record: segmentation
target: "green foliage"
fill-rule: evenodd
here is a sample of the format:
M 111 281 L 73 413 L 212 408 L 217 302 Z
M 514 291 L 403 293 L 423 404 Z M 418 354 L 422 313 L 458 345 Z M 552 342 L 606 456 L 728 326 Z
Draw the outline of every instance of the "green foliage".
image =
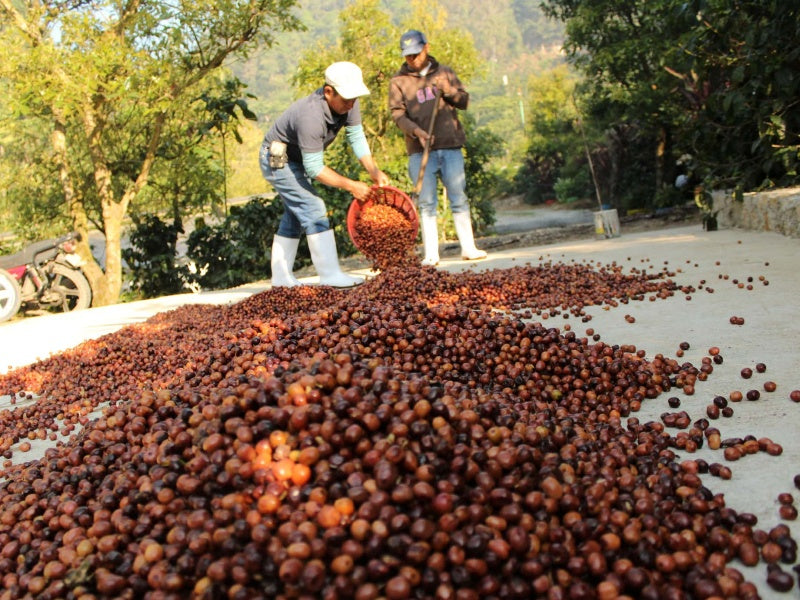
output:
M 720 0 L 698 0 L 685 8 L 685 12 L 702 14 L 703 18 L 694 20 L 693 26 L 679 41 L 693 60 L 689 65 L 673 66 L 672 73 L 678 77 L 678 89 L 684 110 L 680 123 L 686 139 L 685 150 L 696 157 L 700 177 L 710 184 L 727 187 L 742 186 L 745 190 L 797 184 L 800 180 L 800 108 L 796 100 L 800 95 L 800 47 L 797 43 L 797 25 L 800 15 L 796 3 L 772 0 L 731 4 Z
M 550 156 L 530 154 L 525 158 L 523 163 L 514 176 L 514 190 L 521 195 L 525 202 L 531 204 L 541 204 L 555 199 L 554 187 L 558 177 L 559 160 L 557 156 Z
M 641 157 L 657 156 L 647 177 L 649 181 L 649 192 L 638 197 L 638 206 L 652 206 L 653 196 L 666 182 L 674 180 L 674 161 L 669 144 L 674 137 L 675 119 L 678 112 L 672 91 L 674 80 L 663 67 L 664 62 L 683 60 L 680 49 L 674 44 L 674 37 L 688 26 L 683 17 L 676 17 L 673 0 L 612 0 L 602 3 L 590 1 L 546 0 L 543 5 L 547 14 L 565 21 L 567 37 L 565 44 L 568 59 L 582 75 L 580 102 L 590 155 L 600 163 L 606 162 L 612 170 L 605 173 L 596 167 L 603 203 L 621 206 L 626 203 L 620 195 L 627 189 L 621 184 L 630 163 L 622 162 L 621 157 L 626 154 L 636 162 Z M 610 136 L 617 127 L 634 127 L 640 139 L 653 145 L 642 154 L 636 155 L 619 146 Z
M 687 15 L 676 11 L 674 0 L 607 0 L 603 2 L 563 0 L 544 0 L 545 13 L 565 21 L 567 38 L 564 44 L 568 57 L 584 76 L 594 96 L 606 98 L 614 102 L 619 117 L 625 120 L 642 119 L 656 126 L 669 118 L 670 103 L 665 102 L 671 95 L 672 82 L 670 76 L 663 68 L 664 60 L 680 61 L 681 51 L 674 44 L 675 37 L 688 25 Z
M 495 211 L 492 199 L 496 196 L 501 179 L 501 175 L 489 166 L 493 158 L 503 154 L 503 143 L 499 136 L 493 134 L 489 128 L 476 126 L 474 117 L 467 111 L 459 116 L 464 126 L 466 135 L 465 154 L 465 169 L 467 193 L 469 198 L 472 218 L 477 233 L 484 233 L 495 223 Z
M 209 136 L 214 133 L 219 134 L 221 148 L 223 184 L 222 196 L 227 203 L 228 193 L 228 152 L 227 145 L 228 137 L 232 136 L 237 143 L 241 144 L 243 140 L 239 132 L 240 116 L 246 120 L 257 121 L 257 116 L 248 108 L 247 98 L 254 98 L 253 94 L 244 94 L 245 85 L 236 77 L 226 79 L 221 85 L 221 89 L 212 94 L 206 92 L 201 95 L 199 100 L 207 117 L 200 125 L 198 133 L 201 139 Z
M 185 266 L 177 264 L 177 253 L 176 248 L 178 235 L 183 232 L 182 226 L 175 224 L 167 224 L 155 215 L 146 215 L 143 219 L 136 223 L 130 235 L 130 247 L 122 249 L 122 256 L 127 264 L 131 281 L 131 286 L 141 297 L 150 298 L 188 291 L 185 283 L 188 279 L 188 270 Z
M 187 240 L 187 256 L 194 265 L 192 278 L 201 288 L 206 290 L 221 289 L 242 284 L 246 281 L 229 267 L 234 248 L 234 243 L 231 233 L 227 227 L 219 226 L 209 226 L 203 220 L 198 220 L 195 228 L 190 234 Z
M 677 206 L 686 203 L 686 192 L 678 189 L 674 186 L 666 186 L 656 192 L 654 199 L 654 208 L 663 208 Z
M 592 95 L 593 87 L 584 85 L 569 69 L 561 65 L 531 80 L 529 85 L 532 90 L 529 147 L 525 162 L 515 176 L 516 189 L 529 203 L 539 203 L 554 199 L 564 203 L 589 200 L 618 208 L 624 211 L 645 208 L 654 208 L 676 200 L 667 191 L 669 186 L 657 186 L 654 174 L 657 170 L 655 158 L 656 136 L 651 130 L 642 127 L 640 122 L 608 121 L 609 114 L 621 118 L 616 102 Z
M 222 168 L 210 143 L 208 141 L 187 147 L 175 147 L 175 154 L 167 160 L 158 161 L 154 166 L 147 187 L 143 190 L 132 204 L 130 212 L 133 219 L 149 213 L 168 211 L 174 221 L 179 222 L 193 213 L 211 211 L 221 214 L 222 196 L 221 192 L 223 175 Z M 186 139 L 181 136 L 176 144 Z
M 55 237 L 70 229 L 69 215 L 65 205 L 56 167 L 48 145 L 47 133 L 41 122 L 31 119 L 21 119 L 10 110 L 8 104 L 0 104 L 0 232 L 13 232 L 22 243 Z M 4 79 L 0 76 L 0 94 Z
M 567 204 L 581 201 L 592 196 L 592 183 L 589 172 L 584 168 L 571 176 L 563 175 L 558 178 L 553 186 L 553 191 L 559 202 Z
M 258 44 L 272 45 L 275 31 L 301 28 L 292 11 L 296 0 L 217 1 L 172 3 L 159 0 L 125 3 L 104 1 L 78 4 L 49 0 L 39 3 L 1 3 L 0 10 L 4 35 L 0 40 L 0 81 L 11 81 L 5 87 L 8 119 L 2 120 L 3 136 L 13 137 L 21 125 L 42 136 L 41 147 L 50 142 L 51 157 L 36 156 L 36 165 L 55 167 L 61 197 L 75 228 L 87 237 L 91 224 L 107 235 L 107 248 L 118 248 L 124 219 L 130 207 L 140 201 L 157 163 L 170 160 L 200 141 L 191 131 L 199 120 L 194 100 L 212 86 L 207 83 L 228 59 L 245 55 Z M 84 268 L 92 284 L 97 305 L 116 302 L 121 286 L 121 254 L 111 251 L 105 254 L 105 265 L 88 262 Z M 158 193 L 147 200 L 158 201 Z M 25 187 L 24 179 L 15 183 Z
M 202 137 L 215 131 L 220 133 L 223 137 L 231 134 L 237 142 L 241 143 L 242 139 L 238 131 L 238 126 L 240 117 L 253 121 L 257 120 L 256 115 L 248 108 L 247 98 L 254 98 L 253 94 L 245 94 L 243 89 L 247 87 L 236 77 L 227 79 L 222 83 L 220 92 L 214 94 L 205 91 L 199 99 L 203 106 L 204 112 L 208 114 L 208 119 L 199 125 L 199 133 Z
M 688 3 L 675 0 L 613 0 L 602 2 L 590 0 L 546 0 L 543 5 L 547 14 L 565 22 L 567 35 L 565 46 L 569 60 L 580 70 L 585 82 L 585 111 L 594 131 L 614 132 L 622 127 L 636 132 L 625 137 L 639 148 L 613 146 L 618 140 L 607 136 L 592 153 L 605 153 L 612 163 L 625 164 L 609 183 L 616 202 L 656 207 L 682 201 L 670 189 L 677 173 L 676 158 L 688 154 L 694 159 L 694 179 L 710 185 L 751 189 L 800 183 L 800 137 L 800 109 L 796 101 L 800 88 L 797 66 L 800 50 L 796 44 L 798 13 L 796 4 L 779 1 L 732 3 L 721 0 L 696 0 Z M 625 184 L 649 172 L 654 180 L 633 199 L 624 196 L 631 188 Z
M 201 220 L 187 238 L 187 255 L 194 265 L 194 272 L 191 276 L 192 281 L 204 289 L 223 289 L 271 277 L 271 244 L 282 214 L 282 204 L 278 198 L 255 197 L 243 205 L 231 207 L 229 215 L 217 225 L 208 225 Z M 298 251 L 298 257 L 309 256 L 304 241 Z
M 655 198 L 659 189 L 652 174 L 656 171 L 655 152 L 656 143 L 654 138 L 635 124 L 618 123 L 598 132 L 590 129 L 586 132 L 594 173 L 592 184 L 597 183 L 591 196 L 604 204 L 620 209 L 623 214 L 629 210 L 651 210 L 657 206 Z M 603 121 L 594 117 L 595 112 L 590 112 L 582 122 L 586 125 Z M 596 107 L 592 107 L 592 111 L 601 110 Z
M 556 184 L 561 176 L 573 181 L 581 170 L 586 174 L 578 180 L 585 181 L 588 174 L 583 141 L 577 126 L 578 115 L 573 96 L 575 90 L 576 78 L 565 65 L 561 65 L 529 80 L 528 87 L 530 91 L 529 145 L 525 161 L 515 176 L 516 189 L 528 203 L 536 204 L 560 197 L 556 192 Z M 577 188 L 571 186 L 570 197 L 577 192 Z

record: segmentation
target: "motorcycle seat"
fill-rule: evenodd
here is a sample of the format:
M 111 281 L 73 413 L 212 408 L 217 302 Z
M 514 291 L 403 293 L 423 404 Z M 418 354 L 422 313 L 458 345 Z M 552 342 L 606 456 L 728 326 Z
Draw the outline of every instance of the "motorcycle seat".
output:
M 54 258 L 58 252 L 57 244 L 59 239 L 51 239 L 35 242 L 31 244 L 22 250 L 14 254 L 4 256 L 0 256 L 0 268 L 7 269 L 36 262 L 38 264 Z

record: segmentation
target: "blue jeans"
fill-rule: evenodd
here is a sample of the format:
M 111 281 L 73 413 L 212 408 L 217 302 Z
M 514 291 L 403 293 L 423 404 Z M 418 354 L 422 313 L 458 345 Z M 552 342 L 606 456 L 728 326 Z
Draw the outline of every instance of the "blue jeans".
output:
M 306 173 L 302 164 L 289 161 L 282 169 L 272 169 L 269 165 L 269 157 L 268 146 L 262 145 L 259 156 L 259 162 L 263 177 L 271 184 L 283 201 L 284 211 L 276 235 L 289 238 L 299 238 L 303 233 L 310 235 L 326 231 L 331 228 L 324 202 L 316 193 Z
M 440 177 L 447 194 L 452 213 L 469 212 L 469 207 L 466 192 L 466 184 L 463 153 L 460 148 L 431 150 L 423 179 L 418 201 L 420 213 L 424 216 L 436 216 L 438 200 L 437 193 L 437 176 Z M 411 179 L 416 187 L 423 153 L 416 153 L 409 156 L 408 167 Z

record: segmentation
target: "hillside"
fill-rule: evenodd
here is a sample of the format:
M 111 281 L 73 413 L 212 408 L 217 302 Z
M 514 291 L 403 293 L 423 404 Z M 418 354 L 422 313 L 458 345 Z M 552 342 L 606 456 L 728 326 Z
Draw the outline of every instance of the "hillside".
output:
M 530 75 L 560 59 L 560 47 L 563 34 L 562 24 L 547 19 L 536 4 L 527 0 L 498 0 L 488 3 L 478 0 L 439 0 L 447 15 L 446 27 L 470 33 L 479 52 L 486 61 L 485 75 L 479 80 L 468 82 L 473 99 L 471 108 L 481 126 L 518 114 L 517 103 L 526 101 L 526 83 Z M 338 35 L 339 13 L 349 3 L 345 0 L 308 0 L 296 13 L 307 28 L 304 32 L 281 33 L 273 46 L 254 53 L 247 61 L 232 65 L 233 72 L 248 85 L 248 92 L 257 97 L 250 100 L 251 107 L 263 119 L 282 111 L 294 97 L 291 81 L 298 59 L 307 49 L 320 44 L 334 44 Z M 409 3 L 396 0 L 382 0 L 381 5 L 398 27 L 405 19 Z M 518 129 L 519 121 L 515 120 L 501 129 L 507 129 L 509 134 Z

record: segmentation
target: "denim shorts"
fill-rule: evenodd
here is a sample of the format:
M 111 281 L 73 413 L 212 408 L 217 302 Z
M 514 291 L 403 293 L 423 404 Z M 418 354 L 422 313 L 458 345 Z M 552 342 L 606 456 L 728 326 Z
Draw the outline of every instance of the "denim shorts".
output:
M 259 162 L 263 177 L 271 184 L 283 201 L 284 211 L 276 235 L 289 238 L 299 238 L 303 233 L 309 235 L 326 231 L 331 228 L 324 201 L 317 195 L 310 180 L 306 174 L 302 164 L 290 161 L 282 169 L 272 169 L 269 165 L 269 155 L 268 146 L 262 145 L 259 155 Z
M 423 216 L 436 216 L 438 202 L 437 193 L 437 177 L 440 177 L 447 194 L 452 213 L 469 212 L 469 207 L 466 192 L 466 184 L 463 153 L 460 148 L 431 150 L 423 179 L 418 201 L 420 211 Z M 423 153 L 416 153 L 409 156 L 408 164 L 409 174 L 415 186 L 417 182 Z

